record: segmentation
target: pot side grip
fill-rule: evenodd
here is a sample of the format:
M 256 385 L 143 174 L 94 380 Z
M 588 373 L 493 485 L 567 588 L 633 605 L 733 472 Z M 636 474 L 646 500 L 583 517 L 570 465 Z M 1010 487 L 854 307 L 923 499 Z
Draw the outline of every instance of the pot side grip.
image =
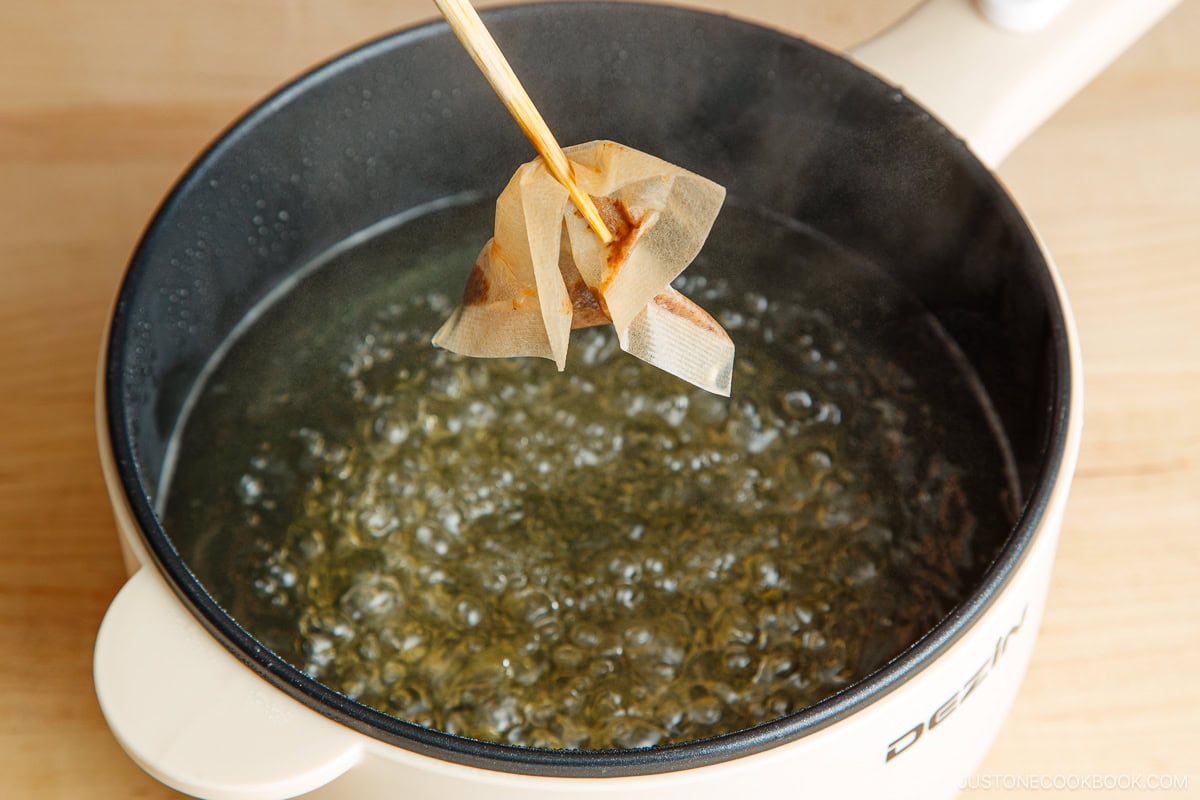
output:
M 965 140 L 981 161 L 995 167 L 1024 139 L 1176 5 L 1180 0 L 1073 0 L 1037 32 L 1016 33 L 988 22 L 969 0 L 927 0 L 896 25 L 850 52 L 856 62 L 904 90 Z M 1023 0 L 1023 4 L 1055 2 L 1051 0 Z
M 123 748 L 148 773 L 178 791 L 214 800 L 263 800 L 295 797 L 331 782 L 360 761 L 361 747 L 353 733 L 317 714 L 263 681 L 212 638 L 182 605 L 153 568 L 142 567 L 126 582 L 109 608 L 99 629 L 94 656 L 94 679 L 101 710 Z

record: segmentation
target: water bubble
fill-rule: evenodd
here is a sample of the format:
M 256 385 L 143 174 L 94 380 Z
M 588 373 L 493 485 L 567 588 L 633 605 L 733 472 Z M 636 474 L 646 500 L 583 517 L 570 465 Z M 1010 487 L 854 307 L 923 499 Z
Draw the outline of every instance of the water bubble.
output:
M 394 508 L 390 504 L 380 503 L 366 508 L 359 513 L 358 520 L 360 526 L 367 535 L 373 538 L 383 538 L 399 528 L 400 522 Z
M 693 723 L 702 727 L 711 727 L 717 725 L 722 719 L 722 702 L 709 694 L 689 699 L 687 707 L 687 718 Z
M 661 727 L 643 719 L 627 717 L 617 717 L 609 723 L 607 734 L 616 747 L 628 749 L 634 749 L 655 747 L 664 737 L 665 733 Z
M 815 469 L 823 471 L 831 469 L 833 464 L 833 459 L 831 454 L 826 450 L 820 448 L 816 448 L 809 452 L 805 458 L 807 463 Z
M 724 665 L 727 671 L 732 673 L 749 672 L 754 666 L 754 660 L 748 651 L 743 647 L 738 644 L 729 648 L 724 655 Z
M 311 674 L 319 675 L 322 670 L 331 664 L 336 656 L 336 648 L 332 637 L 320 634 L 316 634 L 305 638 L 303 650 L 308 659 L 306 670 Z
M 456 604 L 455 610 L 462 622 L 468 627 L 474 627 L 480 624 L 483 619 L 483 612 L 476 604 L 469 600 L 463 599 Z
M 810 417 L 814 404 L 814 399 L 808 391 L 800 389 L 794 389 L 784 393 L 781 399 L 781 407 L 786 414 L 796 419 L 806 419 Z
M 814 630 L 807 630 L 800 636 L 800 645 L 806 649 L 813 650 L 822 650 L 827 646 L 828 642 L 825 636 L 820 631 Z
M 736 331 L 742 329 L 746 324 L 746 317 L 740 312 L 732 310 L 725 310 L 719 313 L 719 323 L 728 330 Z
M 243 502 L 249 505 L 258 501 L 262 496 L 264 490 L 264 486 L 262 480 L 256 476 L 249 474 L 242 475 L 239 485 L 239 492 Z
M 339 607 L 346 617 L 353 620 L 375 617 L 385 617 L 393 613 L 398 608 L 400 588 L 398 581 L 392 576 L 375 573 L 366 573 L 357 576 L 351 587 L 344 592 L 339 600 Z
M 573 462 L 576 467 L 591 467 L 599 465 L 601 462 L 600 457 L 592 451 L 586 448 L 581 448 L 573 454 Z
M 385 413 L 377 416 L 373 424 L 373 429 L 376 436 L 391 445 L 397 446 L 403 444 L 411 434 L 410 426 L 406 420 L 396 418 L 393 413 Z
M 529 654 L 518 654 L 508 659 L 505 668 L 505 675 L 516 684 L 522 686 L 532 686 L 538 683 L 548 666 L 544 657 L 541 652 Z

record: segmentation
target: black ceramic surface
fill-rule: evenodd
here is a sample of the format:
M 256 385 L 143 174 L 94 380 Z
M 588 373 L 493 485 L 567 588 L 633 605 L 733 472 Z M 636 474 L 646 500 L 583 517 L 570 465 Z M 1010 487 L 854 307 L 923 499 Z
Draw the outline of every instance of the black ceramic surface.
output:
M 131 505 L 160 569 L 204 625 L 242 660 L 288 693 L 347 725 L 400 746 L 459 762 L 523 773 L 561 775 L 638 774 L 684 768 L 749 754 L 819 729 L 889 692 L 965 631 L 1007 579 L 1034 534 L 1061 459 L 1066 424 L 1068 356 L 1061 310 L 1042 253 L 1009 198 L 963 144 L 899 92 L 838 56 L 775 32 L 717 16 L 665 7 L 589 3 L 514 7 L 484 17 L 562 143 L 613 138 L 723 183 L 740 202 L 805 222 L 886 268 L 920 298 L 960 346 L 986 385 L 1012 446 L 1027 504 L 1008 544 L 978 590 L 954 614 L 887 667 L 832 698 L 782 720 L 711 740 L 648 750 L 591 752 L 533 750 L 469 741 L 395 720 L 327 690 L 260 646 L 216 605 L 188 570 L 152 511 L 166 449 L 188 392 L 211 355 L 245 313 L 297 268 L 378 220 L 467 191 L 495 195 L 532 150 L 446 27 L 438 23 L 381 39 L 313 71 L 248 113 L 190 168 L 160 209 L 135 253 L 119 297 L 107 357 L 106 397 L 112 444 Z

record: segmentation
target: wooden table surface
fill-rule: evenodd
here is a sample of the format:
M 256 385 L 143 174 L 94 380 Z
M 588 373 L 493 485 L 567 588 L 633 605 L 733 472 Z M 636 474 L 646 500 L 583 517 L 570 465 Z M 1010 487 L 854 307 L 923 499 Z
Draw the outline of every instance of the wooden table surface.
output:
M 426 0 L 43 0 L 5 3 L 0 15 L 0 408 L 0 798 L 150 798 L 178 796 L 144 776 L 122 753 L 102 721 L 91 687 L 91 648 L 101 615 L 124 578 L 97 460 L 92 412 L 94 368 L 101 331 L 129 252 L 158 199 L 193 155 L 240 110 L 295 72 L 366 37 L 432 15 Z M 1189 782 L 1179 796 L 1200 791 L 1200 167 L 1200 0 L 1185 0 L 1177 10 L 1026 142 L 999 172 L 1038 227 L 1061 268 L 1079 320 L 1086 367 L 1086 431 L 1045 622 L 1026 685 L 981 773 L 1001 782 L 1112 776 L 1135 786 L 1109 793 L 1127 797 L 1149 794 L 1148 775 Z M 761 0 L 737 5 L 739 13 L 841 48 L 875 31 L 914 4 L 909 0 Z M 1046 789 L 1008 792 L 1017 797 L 1044 796 Z

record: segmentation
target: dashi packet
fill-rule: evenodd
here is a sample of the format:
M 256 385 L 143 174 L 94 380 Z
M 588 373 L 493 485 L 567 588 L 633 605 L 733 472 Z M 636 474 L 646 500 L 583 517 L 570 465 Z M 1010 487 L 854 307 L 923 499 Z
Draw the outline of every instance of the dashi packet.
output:
M 484 246 L 468 278 L 461 303 L 433 338 L 433 344 L 463 355 L 482 357 L 540 356 L 550 359 L 563 371 L 571 329 L 612 323 L 622 350 L 703 389 L 725 396 L 730 395 L 734 346 L 724 329 L 705 311 L 670 285 L 698 254 L 724 201 L 725 191 L 720 185 L 655 157 L 611 141 L 596 141 L 564 149 L 578 186 L 590 195 L 614 240 L 605 244 L 573 205 L 565 188 L 549 173 L 540 157 L 521 166 L 497 200 L 494 236 Z

